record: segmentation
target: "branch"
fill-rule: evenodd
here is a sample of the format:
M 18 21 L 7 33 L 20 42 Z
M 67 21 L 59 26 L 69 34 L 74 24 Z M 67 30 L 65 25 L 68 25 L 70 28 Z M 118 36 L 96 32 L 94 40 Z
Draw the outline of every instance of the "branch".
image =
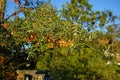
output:
M 48 0 L 48 2 L 49 4 L 51 0 Z
M 21 11 L 16 11 L 13 13 L 4 20 L 4 21 L 8 21 L 6 20 L 10 19 L 10 17 L 15 16 Z

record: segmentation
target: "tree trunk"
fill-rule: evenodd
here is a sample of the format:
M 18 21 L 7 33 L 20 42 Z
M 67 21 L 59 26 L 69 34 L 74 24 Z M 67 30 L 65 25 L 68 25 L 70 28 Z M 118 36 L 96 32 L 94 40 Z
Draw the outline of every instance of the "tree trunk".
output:
M 8 0 L 0 0 L 0 22 L 3 22 L 4 18 L 4 16 L 6 5 L 6 1 Z

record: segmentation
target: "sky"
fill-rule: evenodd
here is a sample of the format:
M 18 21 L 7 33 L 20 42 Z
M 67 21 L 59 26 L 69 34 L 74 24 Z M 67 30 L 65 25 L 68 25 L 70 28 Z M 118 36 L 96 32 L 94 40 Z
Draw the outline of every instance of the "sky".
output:
M 110 10 L 114 13 L 112 14 L 119 15 L 120 17 L 120 0 L 89 0 L 90 4 L 94 5 L 93 6 L 93 10 Z
M 92 9 L 95 10 L 100 10 L 101 11 L 106 10 L 110 10 L 114 13 L 113 14 L 120 16 L 120 9 L 119 8 L 120 0 L 88 0 L 89 2 L 89 3 L 93 5 Z M 55 8 L 61 9 L 63 4 L 67 3 L 65 2 L 70 2 L 70 0 L 51 0 L 51 3 L 55 6 L 57 7 Z M 18 7 L 12 7 L 16 5 L 14 3 L 13 5 L 13 0 L 7 0 L 7 3 L 11 5 L 7 5 L 8 9 L 6 10 L 8 10 L 7 14 L 14 12 L 11 10 L 13 10 Z M 45 0 L 45 1 L 46 1 L 47 0 Z
M 90 4 L 94 5 L 93 6 L 92 9 L 95 10 L 100 10 L 101 11 L 106 10 L 110 10 L 114 13 L 113 14 L 120 16 L 120 5 L 119 7 L 120 3 L 120 0 L 88 0 Z M 62 6 L 60 5 L 67 3 L 65 2 L 70 2 L 70 0 L 51 0 L 51 3 L 57 7 L 59 9 L 61 9 Z

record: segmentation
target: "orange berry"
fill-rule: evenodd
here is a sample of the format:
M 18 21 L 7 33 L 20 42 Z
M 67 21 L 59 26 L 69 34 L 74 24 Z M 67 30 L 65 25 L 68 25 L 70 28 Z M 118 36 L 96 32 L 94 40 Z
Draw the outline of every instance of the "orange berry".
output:
M 30 37 L 32 39 L 36 39 L 38 37 L 35 35 L 31 34 Z
M 26 38 L 27 43 L 28 42 L 32 42 L 34 40 L 31 38 Z
M 2 44 L 0 45 L 5 47 L 6 45 L 6 43 L 0 43 Z
M 35 35 L 30 35 L 30 39 L 31 37 L 33 40 L 34 36 Z
M 65 43 L 63 43 L 63 47 L 65 47 Z
M 4 28 L 7 28 L 8 26 L 8 25 L 4 23 L 5 24 L 2 24 L 3 29 Z
M 1 19 L 3 17 L 1 16 L 0 16 Z
M 16 33 L 13 31 L 12 30 L 11 35 L 14 35 Z
M 64 45 L 60 43 L 60 47 L 62 47 Z
M 62 39 L 58 38 L 55 40 L 56 47 L 57 46 L 61 45 L 60 44 L 60 40 Z
M 5 56 L 2 56 L 1 59 L 1 63 L 4 64 L 5 60 Z
M 50 49 L 53 49 L 54 48 L 54 44 L 52 42 L 50 45 Z
M 34 35 L 33 38 L 36 39 L 37 37 L 38 36 Z
M 20 5 L 20 2 L 18 0 L 14 0 L 14 2 L 18 5 Z
M 68 39 L 68 44 L 69 46 L 73 46 L 74 45 L 73 41 L 69 40 Z
M 48 43 L 54 42 L 53 41 L 52 37 L 48 37 L 47 40 Z
M 67 45 L 69 44 L 65 43 L 65 47 L 69 46 Z

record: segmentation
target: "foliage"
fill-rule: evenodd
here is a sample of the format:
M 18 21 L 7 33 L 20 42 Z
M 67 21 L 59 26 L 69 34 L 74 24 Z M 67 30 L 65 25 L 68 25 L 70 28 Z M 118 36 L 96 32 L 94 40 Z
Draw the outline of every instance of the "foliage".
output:
M 111 11 L 107 10 L 108 11 L 92 11 L 92 7 L 88 2 L 88 0 L 71 0 L 71 2 L 64 5 L 62 10 L 60 12 L 54 7 L 51 4 L 47 3 L 43 3 L 39 6 L 34 6 L 36 7 L 31 8 L 31 5 L 23 5 L 23 3 L 19 4 L 19 10 L 14 12 L 9 18 L 5 19 L 4 23 L 0 23 L 1 24 L 0 33 L 1 33 L 0 40 L 0 54 L 4 54 L 6 55 L 1 55 L 1 65 L 1 79 L 6 77 L 5 75 L 9 73 L 14 73 L 15 77 L 15 70 L 18 69 L 31 69 L 46 70 L 50 70 L 53 79 L 51 80 L 56 80 L 56 78 L 59 80 L 75 80 L 79 79 L 86 80 L 109 80 L 107 79 L 114 80 L 118 80 L 119 76 L 116 73 L 117 66 L 115 58 L 117 52 L 119 52 L 119 46 L 118 48 L 119 41 L 115 40 L 120 36 L 118 36 L 119 32 L 119 24 L 115 23 L 118 18 L 118 17 L 113 15 Z M 17 16 L 20 12 L 24 14 L 25 16 L 24 18 L 20 18 Z M 14 20 L 8 20 L 12 17 L 14 17 Z M 107 31 L 105 32 L 102 30 L 99 29 L 104 29 Z M 9 70 L 2 68 L 8 68 L 9 66 Z M 27 66 L 28 62 L 31 65 Z M 17 0 L 15 0 L 15 4 Z

